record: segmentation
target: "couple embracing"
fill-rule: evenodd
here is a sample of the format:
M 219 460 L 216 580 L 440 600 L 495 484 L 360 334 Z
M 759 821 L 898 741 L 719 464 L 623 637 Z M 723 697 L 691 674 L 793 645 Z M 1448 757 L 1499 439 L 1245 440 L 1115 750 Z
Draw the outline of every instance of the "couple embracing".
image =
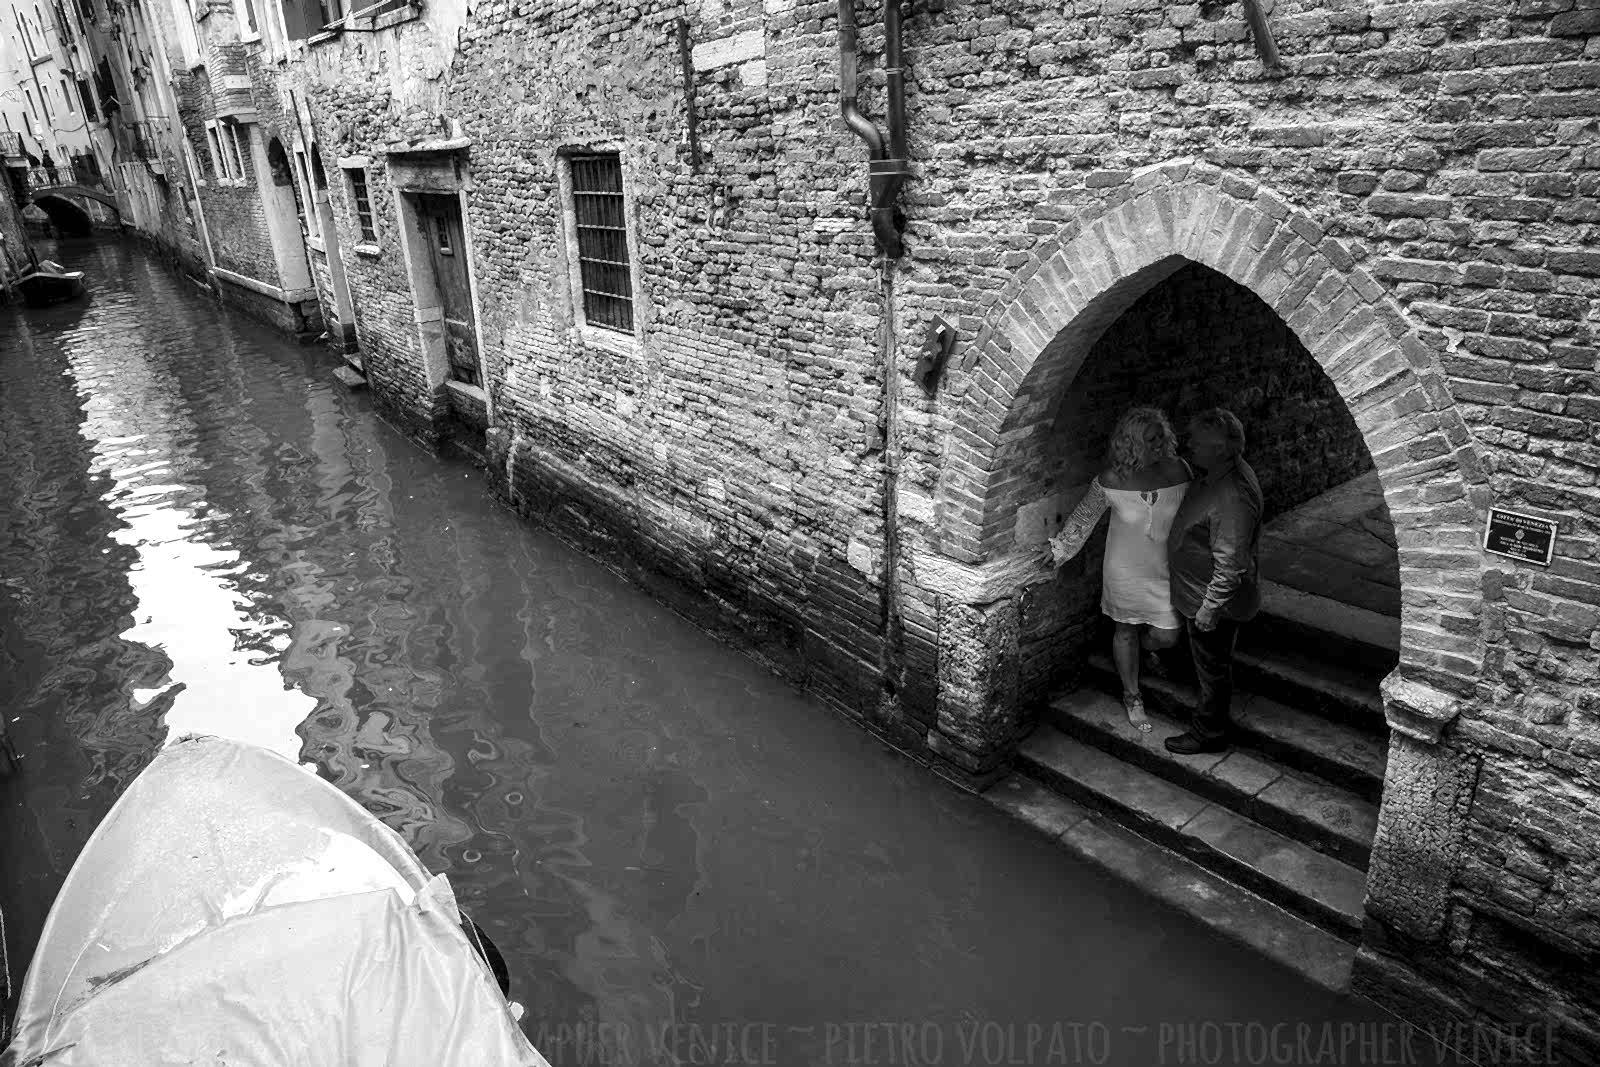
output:
M 1137 407 L 1123 414 L 1112 434 L 1107 465 L 1050 544 L 1050 557 L 1057 568 L 1078 553 L 1106 510 L 1111 512 L 1103 569 L 1102 611 L 1114 621 L 1113 655 L 1129 722 L 1142 732 L 1151 730 L 1140 693 L 1141 649 L 1157 668 L 1156 651 L 1175 646 L 1181 631 L 1187 631 L 1200 699 L 1186 732 L 1166 739 L 1166 748 L 1180 755 L 1224 751 L 1229 743 L 1233 653 L 1239 626 L 1259 610 L 1258 549 L 1263 497 L 1256 476 L 1243 457 L 1244 431 L 1239 419 L 1225 408 L 1212 408 L 1194 417 L 1186 433 L 1194 467 L 1179 457 L 1177 437 L 1163 412 L 1153 407 Z

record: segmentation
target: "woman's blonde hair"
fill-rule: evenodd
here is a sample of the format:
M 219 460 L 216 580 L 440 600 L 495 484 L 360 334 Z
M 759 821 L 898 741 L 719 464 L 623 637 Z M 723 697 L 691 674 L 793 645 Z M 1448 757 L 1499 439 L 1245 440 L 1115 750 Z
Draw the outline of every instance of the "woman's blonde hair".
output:
M 1152 407 L 1136 407 L 1127 411 L 1118 421 L 1110 439 L 1108 463 L 1112 471 L 1120 477 L 1126 478 L 1135 471 L 1159 460 L 1174 457 L 1177 451 L 1177 437 L 1164 413 L 1159 409 Z

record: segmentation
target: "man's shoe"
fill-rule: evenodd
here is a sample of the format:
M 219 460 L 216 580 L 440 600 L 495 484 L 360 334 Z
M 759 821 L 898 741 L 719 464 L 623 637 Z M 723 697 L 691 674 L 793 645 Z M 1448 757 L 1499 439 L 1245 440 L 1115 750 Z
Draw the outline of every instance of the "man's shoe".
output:
M 1189 732 L 1186 732 L 1166 739 L 1164 743 L 1167 750 L 1179 755 L 1191 755 L 1226 751 L 1230 746 L 1226 738 L 1202 739 Z

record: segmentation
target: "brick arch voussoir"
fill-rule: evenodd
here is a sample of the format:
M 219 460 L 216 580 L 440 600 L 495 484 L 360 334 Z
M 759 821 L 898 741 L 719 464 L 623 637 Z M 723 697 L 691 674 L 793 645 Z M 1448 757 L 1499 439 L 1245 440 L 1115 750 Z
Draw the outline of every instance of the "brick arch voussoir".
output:
M 1457 613 L 1474 616 L 1483 560 L 1477 550 L 1473 502 L 1482 500 L 1485 480 L 1472 436 L 1455 407 L 1436 359 L 1389 296 L 1320 225 L 1269 190 L 1216 170 L 1194 166 L 1158 168 L 1144 188 L 1064 227 L 990 306 L 967 368 L 971 375 L 946 464 L 947 502 L 940 542 L 955 557 L 979 563 L 995 552 L 1005 536 L 1009 444 L 1017 439 L 1016 426 L 1037 417 L 1048 397 L 1061 395 L 1078 368 L 1069 361 L 1040 359 L 1064 331 L 1077 329 L 1082 350 L 1160 276 L 1165 265 L 1204 264 L 1254 292 L 1286 322 L 1327 372 L 1366 438 L 1390 505 L 1405 580 L 1407 648 L 1456 658 L 1448 619 L 1422 608 L 1454 603 Z

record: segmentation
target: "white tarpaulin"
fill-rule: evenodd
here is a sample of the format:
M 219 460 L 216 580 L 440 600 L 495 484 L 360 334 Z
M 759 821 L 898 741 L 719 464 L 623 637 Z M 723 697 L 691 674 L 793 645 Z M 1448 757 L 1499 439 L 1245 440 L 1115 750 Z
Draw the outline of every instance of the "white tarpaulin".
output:
M 235 742 L 205 737 L 181 741 L 164 750 L 130 786 L 91 837 L 52 908 L 21 993 L 14 1042 L 0 1060 L 0 1067 L 191 1064 L 243 1067 L 403 1065 L 422 1067 L 549 1067 L 518 1029 L 509 1007 L 463 931 L 448 882 L 429 875 L 400 838 L 336 788 L 274 753 Z

